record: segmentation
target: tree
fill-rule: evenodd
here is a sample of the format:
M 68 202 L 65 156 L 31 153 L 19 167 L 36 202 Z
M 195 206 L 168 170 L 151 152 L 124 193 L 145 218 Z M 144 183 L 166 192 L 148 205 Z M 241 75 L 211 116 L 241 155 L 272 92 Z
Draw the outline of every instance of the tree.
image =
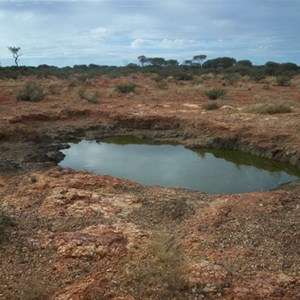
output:
M 203 63 L 202 67 L 206 69 L 216 69 L 220 68 L 222 69 L 226 69 L 236 64 L 236 60 L 234 58 L 226 57 L 225 57 L 214 58 L 216 59 L 207 60 L 207 61 Z
M 19 60 L 19 56 L 23 55 L 20 53 L 19 52 L 21 48 L 19 47 L 8 47 L 9 51 L 13 54 L 13 57 L 15 61 L 15 65 L 18 67 Z
M 155 57 L 153 58 L 148 58 L 148 61 L 152 66 L 157 67 L 161 67 L 165 65 L 165 61 L 166 62 L 164 58 L 159 57 Z
M 148 61 L 148 58 L 146 56 L 142 55 L 138 57 L 139 62 L 141 63 L 142 67 L 144 67 L 145 63 L 149 62 Z
M 192 64 L 192 60 L 185 60 L 184 63 L 184 65 L 191 66 Z
M 269 61 L 265 63 L 265 70 L 267 74 L 267 75 L 272 76 L 278 75 L 278 71 L 280 71 L 280 64 L 276 62 L 270 61 Z
M 252 67 L 253 66 L 251 61 L 249 60 L 239 60 L 238 62 L 237 60 L 237 65 L 240 65 L 248 67 Z
M 205 55 L 197 55 L 193 57 L 193 62 L 194 62 L 198 63 L 202 68 L 202 62 L 208 57 Z
M 165 63 L 167 66 L 178 66 L 179 64 L 177 60 L 173 59 L 168 59 L 170 60 L 166 60 Z

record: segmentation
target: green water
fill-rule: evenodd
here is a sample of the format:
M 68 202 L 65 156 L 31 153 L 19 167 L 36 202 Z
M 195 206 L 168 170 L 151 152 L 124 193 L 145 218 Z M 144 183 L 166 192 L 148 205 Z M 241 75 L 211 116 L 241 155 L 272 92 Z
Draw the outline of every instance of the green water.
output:
M 154 185 L 160 185 L 168 187 L 178 187 L 201 191 L 212 194 L 219 193 L 234 193 L 269 190 L 281 184 L 300 178 L 300 172 L 291 165 L 271 161 L 237 151 L 207 149 L 193 150 L 187 149 L 180 145 L 160 144 L 152 144 L 133 137 L 113 137 L 100 142 L 83 140 L 78 143 L 70 143 L 70 148 L 61 151 L 66 155 L 60 166 L 102 174 L 111 175 L 115 177 L 126 178 L 143 184 Z

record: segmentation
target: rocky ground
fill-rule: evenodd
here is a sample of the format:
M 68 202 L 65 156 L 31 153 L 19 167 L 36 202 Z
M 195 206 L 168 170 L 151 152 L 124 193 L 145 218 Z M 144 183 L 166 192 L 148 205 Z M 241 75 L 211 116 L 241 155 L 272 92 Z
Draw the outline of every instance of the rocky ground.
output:
M 158 141 L 175 141 L 190 147 L 207 147 L 235 149 L 290 163 L 300 168 L 300 78 L 295 78 L 290 86 L 277 86 L 271 77 L 258 84 L 245 78 L 230 84 L 220 77 L 190 82 L 177 82 L 171 78 L 159 83 L 150 76 L 146 77 L 136 75 L 124 78 L 109 79 L 104 77 L 83 82 L 79 80 L 35 79 L 48 94 L 40 103 L 16 101 L 16 95 L 29 78 L 0 81 L 0 102 L 0 299 L 236 299 L 300 299 L 300 185 L 297 181 L 273 191 L 226 195 L 212 195 L 180 189 L 170 189 L 157 186 L 145 186 L 126 180 L 61 168 L 56 165 L 63 158 L 60 152 L 71 139 L 97 139 L 113 135 L 133 135 Z M 260 114 L 247 112 L 249 107 L 279 103 L 289 105 L 293 112 L 282 114 Z M 218 102 L 219 110 L 206 110 L 201 105 L 211 102 L 203 92 L 213 87 L 226 88 L 227 94 Z M 139 85 L 135 93 L 121 94 L 115 91 L 117 84 L 133 82 Z M 86 95 L 99 91 L 97 104 L 81 96 L 80 88 Z

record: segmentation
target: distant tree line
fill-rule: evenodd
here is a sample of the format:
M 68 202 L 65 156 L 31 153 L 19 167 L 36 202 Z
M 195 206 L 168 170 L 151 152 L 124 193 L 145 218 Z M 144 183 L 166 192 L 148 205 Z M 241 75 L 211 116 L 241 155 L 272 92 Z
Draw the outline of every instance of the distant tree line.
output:
M 15 66 L 9 67 L 0 67 L 0 78 L 18 78 L 18 76 L 30 76 L 34 75 L 40 77 L 47 77 L 54 76 L 60 78 L 67 78 L 71 76 L 75 76 L 81 80 L 85 80 L 89 78 L 104 76 L 115 77 L 124 76 L 138 72 L 143 73 L 157 73 L 162 79 L 171 76 L 178 80 L 191 80 L 193 76 L 208 73 L 236 73 L 242 76 L 246 75 L 256 80 L 260 80 L 266 76 L 286 76 L 290 78 L 300 73 L 300 68 L 297 64 L 289 62 L 285 63 L 278 63 L 270 61 L 262 65 L 253 65 L 250 60 L 237 60 L 231 57 L 220 57 L 207 60 L 207 56 L 203 54 L 196 55 L 180 64 L 176 59 L 166 59 L 162 57 L 147 57 L 143 55 L 137 57 L 139 64 L 131 63 L 121 67 L 92 64 L 87 65 L 83 64 L 60 68 L 55 66 L 50 66 L 46 64 L 39 65 L 38 67 L 24 66 L 19 66 L 20 47 L 9 47 L 9 50 L 13 55 Z
M 177 60 L 173 59 L 169 59 L 167 60 L 161 57 L 147 57 L 143 55 L 142 55 L 138 57 L 138 61 L 139 61 L 142 67 L 148 66 L 161 67 L 170 67 L 179 66 L 179 62 Z M 202 61 L 204 61 L 205 60 L 207 56 L 205 55 L 195 55 L 192 60 L 185 60 L 184 65 L 202 67 Z

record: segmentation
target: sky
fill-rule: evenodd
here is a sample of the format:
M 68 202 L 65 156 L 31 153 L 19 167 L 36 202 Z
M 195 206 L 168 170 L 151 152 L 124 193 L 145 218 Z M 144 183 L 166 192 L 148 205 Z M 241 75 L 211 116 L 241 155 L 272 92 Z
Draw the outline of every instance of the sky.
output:
M 300 0 L 34 0 L 0 0 L 0 62 L 2 66 L 13 65 L 14 61 L 8 47 L 21 47 L 20 65 L 36 66 L 42 64 L 61 66 L 71 66 L 75 64 L 124 65 L 128 63 L 138 63 L 137 57 L 141 55 L 148 57 L 162 57 L 166 59 L 177 59 L 180 63 L 202 53 L 209 59 L 226 56 L 233 57 L 238 60 L 249 59 L 255 64 L 263 64 L 268 61 L 300 63 Z

